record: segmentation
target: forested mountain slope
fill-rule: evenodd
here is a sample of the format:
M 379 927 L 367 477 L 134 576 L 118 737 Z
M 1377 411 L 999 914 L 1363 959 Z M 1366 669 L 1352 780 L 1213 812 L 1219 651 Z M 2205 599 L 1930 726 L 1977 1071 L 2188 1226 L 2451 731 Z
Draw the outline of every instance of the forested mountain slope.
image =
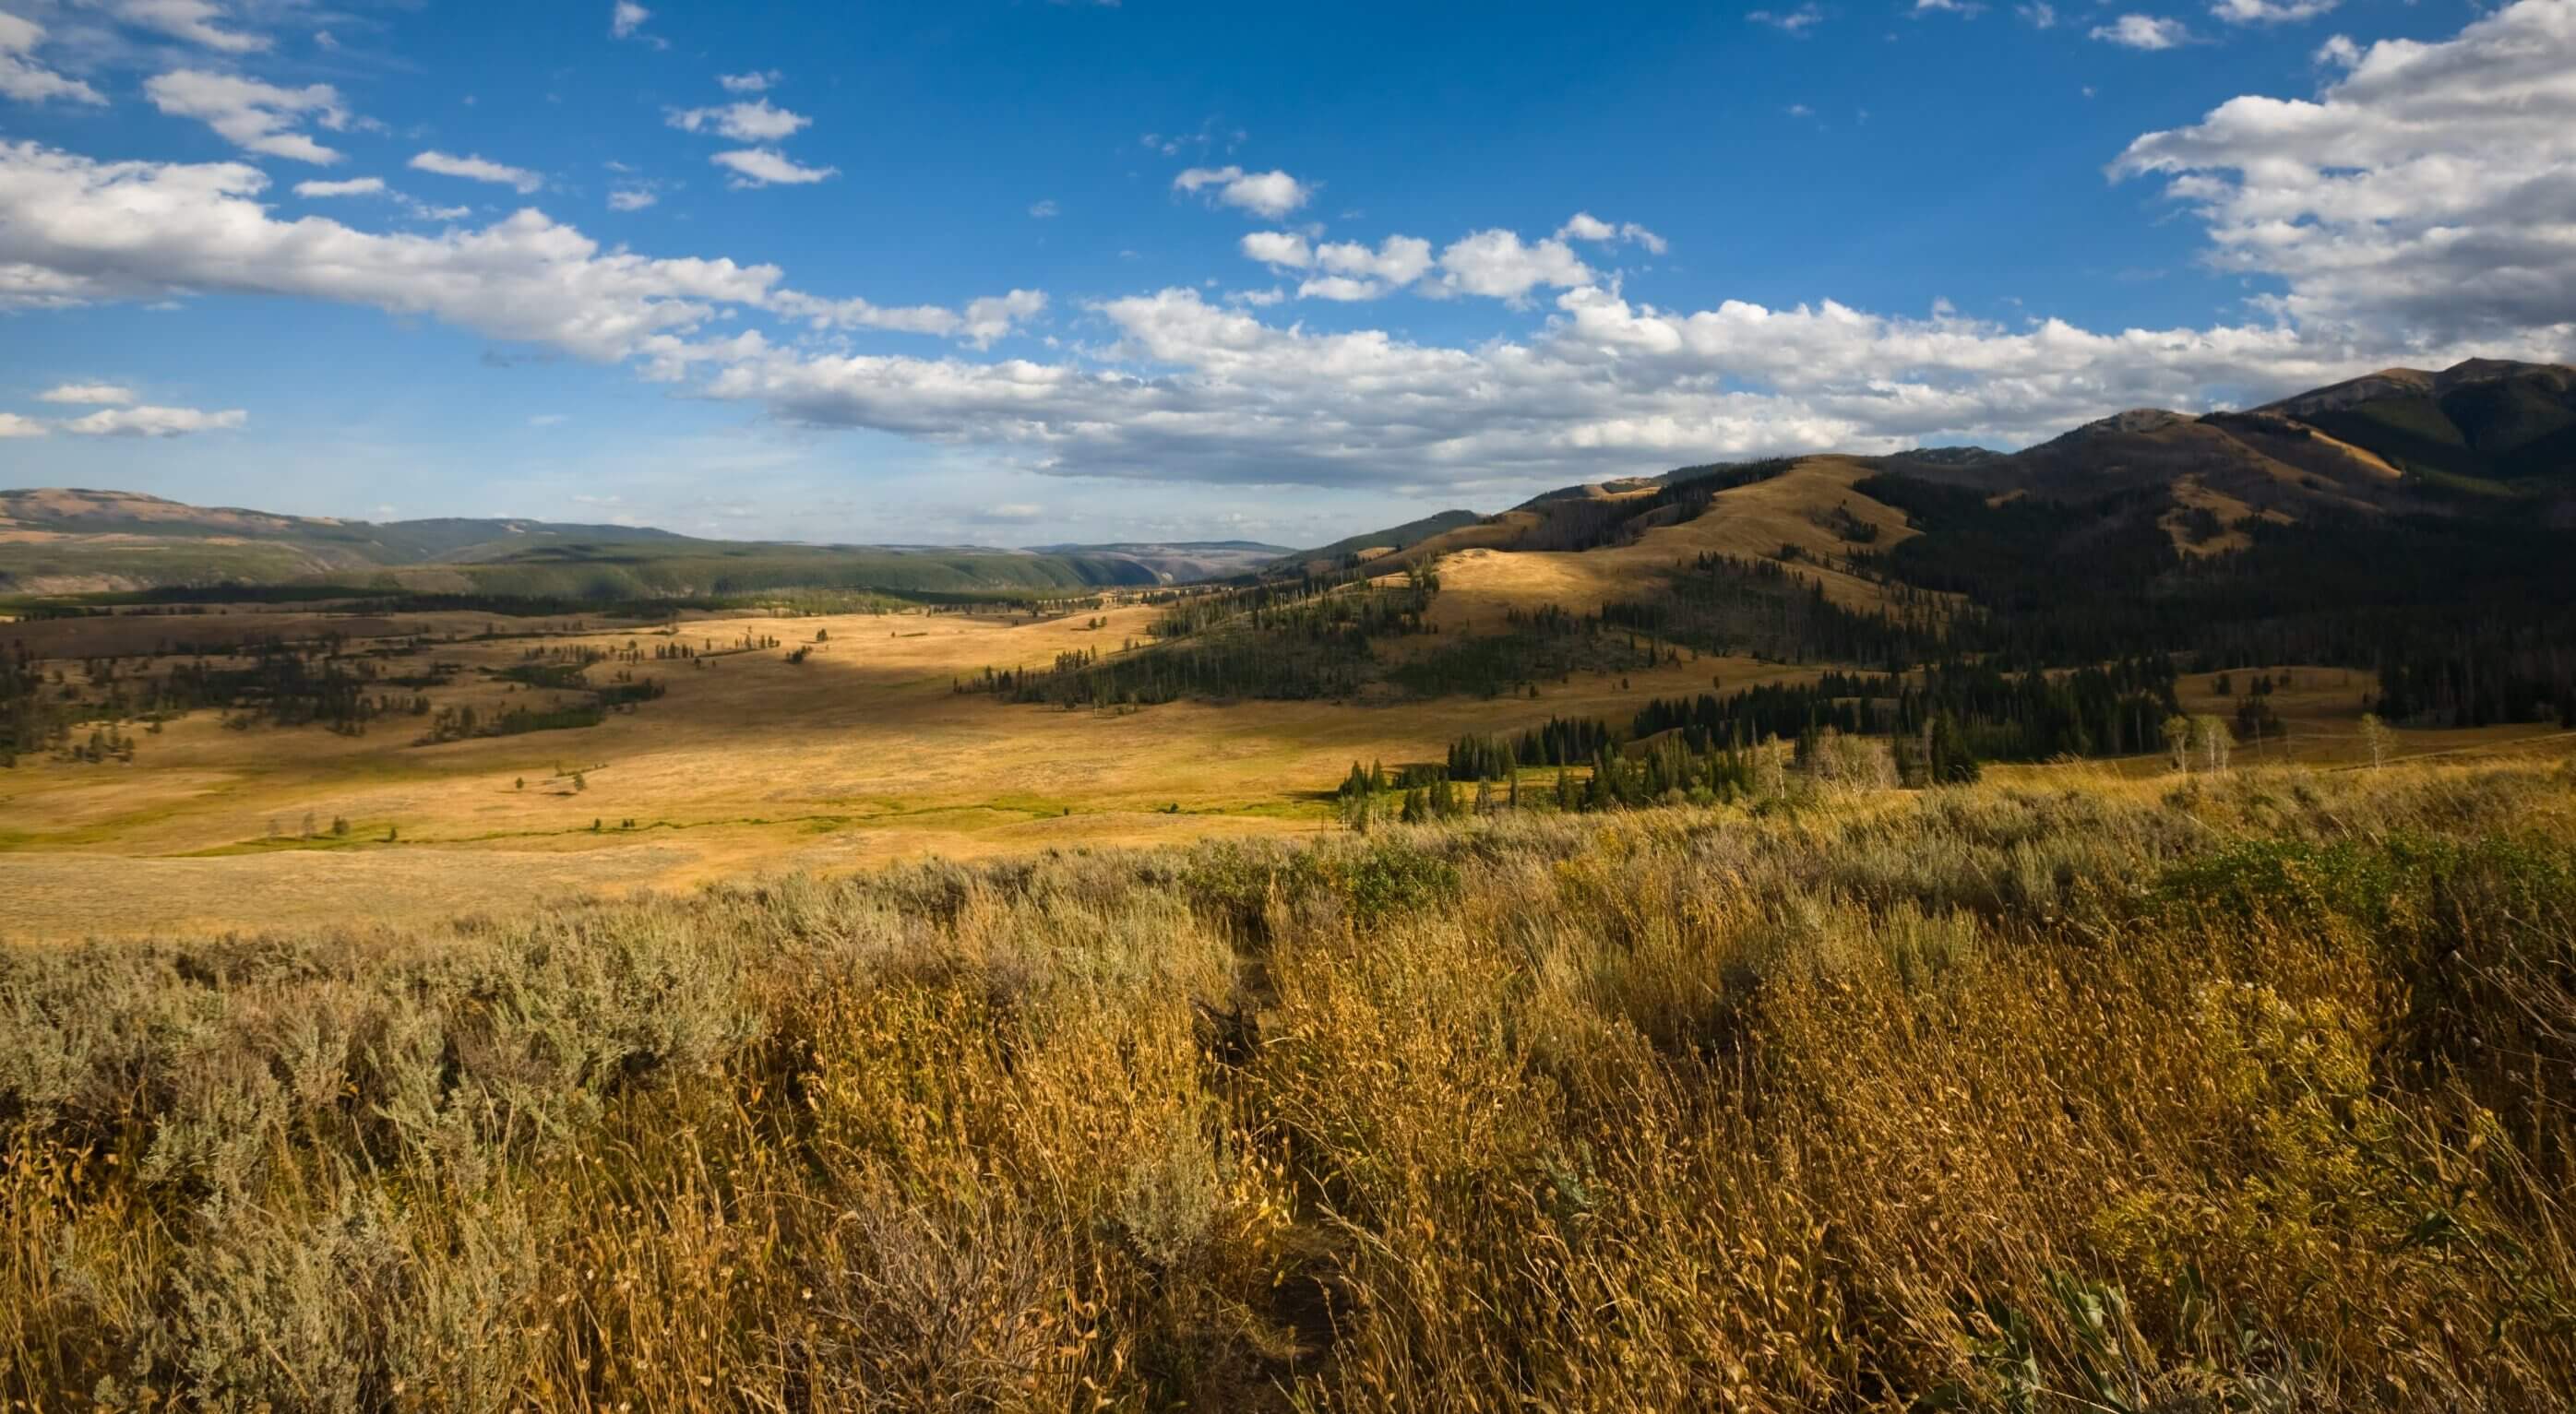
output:
M 1957 711 L 1989 747 L 2021 753 L 2138 751 L 2174 708 L 2170 682 L 2178 668 L 2314 662 L 2376 673 L 2379 707 L 2391 720 L 2463 725 L 2576 717 L 2576 529 L 2569 529 L 2576 470 L 2552 450 L 2575 372 L 2485 361 L 2433 375 L 2397 371 L 2250 412 L 2190 416 L 2148 408 L 2108 417 L 2014 455 L 1959 449 L 1878 458 L 1820 456 L 1707 467 L 1567 488 L 1399 544 L 1394 531 L 1343 542 L 1358 549 L 1174 607 L 1147 645 L 1013 678 L 1008 690 L 1065 705 L 1236 696 L 1533 695 L 1568 672 L 1670 668 L 1688 655 L 1839 667 L 1870 674 L 1794 701 L 1687 709 L 1689 720 L 1794 725 L 1799 713 L 1867 728 Z M 2437 430 L 2425 408 L 2502 480 L 2427 466 L 2408 449 Z M 2272 728 L 2253 702 L 2238 727 L 2257 736 Z M 2091 687 L 2064 675 L 2104 673 Z

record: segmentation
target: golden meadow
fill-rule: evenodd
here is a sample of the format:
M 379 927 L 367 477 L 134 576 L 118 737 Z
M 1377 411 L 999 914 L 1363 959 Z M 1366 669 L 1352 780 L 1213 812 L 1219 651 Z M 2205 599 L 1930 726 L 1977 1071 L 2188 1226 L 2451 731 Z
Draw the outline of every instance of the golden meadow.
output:
M 1326 838 L 930 865 L 490 917 L 433 931 L 19 948 L 0 955 L 0 1379 L 11 1409 L 778 1410 L 2543 1410 L 2575 1402 L 2576 773 L 2528 764 L 2010 784 L 1584 818 L 1541 815 Z

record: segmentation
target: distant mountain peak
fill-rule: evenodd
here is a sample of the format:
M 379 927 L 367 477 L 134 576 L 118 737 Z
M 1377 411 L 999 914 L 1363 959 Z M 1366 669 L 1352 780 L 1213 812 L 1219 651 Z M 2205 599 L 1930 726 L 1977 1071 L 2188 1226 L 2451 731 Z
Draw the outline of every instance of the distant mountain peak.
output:
M 2392 367 L 2266 404 L 2254 410 L 2300 417 L 2338 411 L 2381 399 L 2411 397 L 2440 397 L 2464 388 L 2528 378 L 2561 392 L 2576 386 L 2576 367 L 2490 358 L 2469 358 L 2437 372 L 2405 367 Z
M 1976 464 L 1998 459 L 2006 454 L 1982 446 L 1972 445 L 1917 447 L 1894 454 L 1895 459 L 1921 464 L 1941 466 L 1959 466 Z
M 2128 433 L 2151 432 L 2194 420 L 2190 415 L 2162 408 L 2143 407 L 2126 410 L 2075 429 L 2079 433 Z

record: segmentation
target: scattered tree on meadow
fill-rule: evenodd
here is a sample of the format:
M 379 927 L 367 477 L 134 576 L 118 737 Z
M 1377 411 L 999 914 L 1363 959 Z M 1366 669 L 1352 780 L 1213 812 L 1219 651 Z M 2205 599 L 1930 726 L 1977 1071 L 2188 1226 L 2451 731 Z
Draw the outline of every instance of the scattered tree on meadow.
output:
M 2178 713 L 2167 717 L 2162 724 L 2161 735 L 2170 768 L 2178 773 L 2189 771 L 2194 731 L 2191 719 Z
M 2202 758 L 2204 770 L 2211 772 L 2223 771 L 2227 768 L 2235 741 L 2226 719 L 2205 713 L 2192 719 L 2193 732 L 2192 745 Z

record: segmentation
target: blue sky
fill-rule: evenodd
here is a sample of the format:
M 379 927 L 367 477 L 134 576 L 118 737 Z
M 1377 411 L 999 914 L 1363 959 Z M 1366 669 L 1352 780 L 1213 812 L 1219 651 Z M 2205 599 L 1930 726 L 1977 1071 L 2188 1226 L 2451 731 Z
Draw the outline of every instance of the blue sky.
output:
M 764 4 L 334 5 L 287 0 L 0 0 L 0 485 L 83 484 L 317 515 L 524 514 L 781 539 L 992 542 L 1244 536 L 1298 544 L 1456 504 L 1490 509 L 1560 483 L 1772 452 L 1971 441 L 2014 446 L 2132 404 L 2235 405 L 2390 363 L 2576 352 L 2576 0 L 2523 0 L 2490 12 L 2444 0 L 2199 0 L 2195 3 L 1627 5 Z

